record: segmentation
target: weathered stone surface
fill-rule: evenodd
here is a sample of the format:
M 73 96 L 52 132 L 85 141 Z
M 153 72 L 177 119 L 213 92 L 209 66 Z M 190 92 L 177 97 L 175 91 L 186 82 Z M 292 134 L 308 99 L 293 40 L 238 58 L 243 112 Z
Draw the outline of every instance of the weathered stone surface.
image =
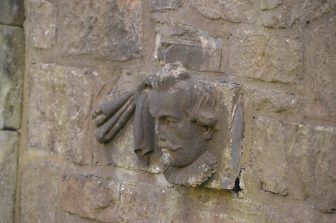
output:
M 269 112 L 280 113 L 286 112 L 287 113 L 301 113 L 301 110 L 305 103 L 305 99 L 301 96 L 289 94 L 283 91 L 266 89 L 261 87 L 249 87 L 245 86 L 244 91 L 244 95 L 245 93 L 247 99 L 245 101 L 251 104 L 252 108 L 257 111 Z
M 315 209 L 319 210 L 324 213 L 336 213 L 336 193 L 335 189 L 336 185 L 336 168 L 335 164 L 336 152 L 336 127 L 322 126 L 298 125 L 298 129 L 295 133 L 297 139 L 296 143 L 289 143 L 290 146 L 289 161 L 292 167 L 291 169 L 297 171 L 290 172 L 290 177 L 294 182 L 293 188 L 297 187 L 301 182 L 303 192 L 310 201 Z
M 16 187 L 17 158 L 18 149 L 19 143 L 19 137 L 18 133 L 11 131 L 0 131 L 0 198 L 1 196 L 0 203 L 0 209 L 1 223 L 10 223 L 14 222 L 15 195 Z
M 27 0 L 25 2 L 27 19 L 25 25 L 27 49 L 27 61 L 32 61 L 27 70 L 27 129 L 23 131 L 27 140 L 20 162 L 22 172 L 16 216 L 18 222 L 96 223 L 109 222 L 186 222 L 331 223 L 335 223 L 335 159 L 335 135 L 336 111 L 335 78 L 336 0 L 196 0 L 192 1 L 176 0 Z M 212 78 L 225 72 L 223 80 L 238 81 L 243 91 L 244 117 L 246 123 L 240 180 L 242 191 L 237 193 L 230 190 L 216 190 L 202 187 L 188 188 L 167 183 L 156 160 L 160 158 L 157 153 L 148 166 L 140 162 L 133 150 L 132 119 L 113 141 L 105 145 L 97 143 L 94 136 L 94 123 L 91 118 L 91 108 L 100 103 L 106 94 L 111 97 L 131 89 L 137 84 L 135 70 L 156 70 L 156 61 L 159 65 L 174 61 L 183 63 L 190 70 L 198 71 L 201 79 L 213 82 Z M 86 63 L 112 82 L 119 70 L 127 68 L 130 72 L 123 73 L 119 82 L 113 82 L 114 89 L 108 93 L 111 83 L 104 83 L 104 89 L 92 71 L 84 69 Z M 3 78 L 0 73 L 0 121 L 9 122 L 9 118 L 1 118 L 4 99 L 3 95 L 13 83 L 11 78 Z M 3 166 L 8 167 L 13 163 L 5 156 L 5 164 L 0 163 L 0 183 L 3 179 Z M 0 23 L 3 23 L 3 2 L 17 2 L 4 0 L 0 4 Z M 0 192 L 0 204 L 10 194 Z M 70 160 L 81 165 L 73 164 L 57 153 L 62 153 Z M 6 210 L 4 214 L 0 213 L 0 223 L 6 214 L 13 213 Z M 143 58 L 122 62 L 135 57 L 143 53 Z M 40 65 L 41 61 L 60 64 Z M 6 48 L 0 43 L 0 56 Z M 185 22 L 191 26 L 172 24 Z M 223 164 L 219 171 L 228 171 Z M 154 52 L 158 60 L 151 60 Z M 7 125 L 10 130 L 20 128 Z M 0 138 L 0 144 L 9 142 Z M 223 152 L 227 145 L 223 144 Z
M 255 21 L 257 13 L 257 5 L 255 1 L 247 0 L 208 0 L 195 0 L 190 3 L 203 15 L 212 19 L 223 19 L 231 22 L 235 22 L 252 23 Z
M 97 72 L 87 69 L 83 69 L 68 67 L 52 64 L 36 64 L 31 67 L 29 85 L 29 101 L 28 134 L 28 148 L 32 150 L 36 149 L 54 153 L 62 153 L 69 159 L 77 163 L 81 163 L 85 161 L 85 157 L 91 157 L 90 153 L 91 149 L 89 148 L 91 139 L 87 136 L 87 132 L 90 131 L 89 125 L 91 121 L 91 104 L 94 97 L 94 92 L 98 91 L 99 79 Z
M 58 219 L 57 217 L 58 223 L 100 223 L 97 221 L 91 220 L 86 218 L 82 218 L 76 215 L 70 214 L 62 211 L 62 214 L 58 215 Z
M 224 82 L 214 77 L 212 81 L 208 80 L 205 84 L 209 86 L 213 91 L 217 98 L 216 114 L 218 114 L 218 129 L 209 143 L 209 152 L 214 155 L 218 162 L 218 166 L 217 171 L 214 176 L 203 186 L 218 189 L 233 189 L 236 179 L 239 175 L 240 169 L 240 159 L 242 151 L 243 115 L 240 99 L 240 90 L 238 84 Z M 99 158 L 94 163 L 101 164 L 114 164 L 120 167 L 145 170 L 152 173 L 160 173 L 162 170 L 162 163 L 161 159 L 162 153 L 156 148 L 150 160 L 150 165 L 147 167 L 145 162 L 141 161 L 134 151 L 133 122 L 129 122 L 125 129 L 120 132 L 118 136 L 109 143 L 105 145 L 101 145 L 97 144 L 98 151 L 95 157 Z M 136 87 L 140 77 L 123 74 L 117 84 L 112 97 L 118 98 L 120 92 L 130 91 Z M 167 64 L 157 75 L 172 75 L 173 72 L 182 73 L 186 70 L 178 68 L 171 64 Z M 188 71 L 190 75 L 195 77 L 201 84 L 205 81 L 198 77 L 197 74 L 191 71 Z M 133 87 L 125 87 L 130 85 L 132 79 L 133 81 Z
M 304 24 L 304 23 L 308 24 L 313 21 L 319 18 L 323 15 L 331 12 L 336 9 L 336 5 L 335 1 L 331 0 L 321 1 L 313 0 L 261 0 L 260 3 L 261 15 L 262 21 L 264 26 L 269 27 L 273 27 L 288 28 L 298 23 Z
M 202 189 L 197 191 L 186 188 L 171 187 L 163 182 L 163 179 L 157 176 L 146 176 L 138 172 L 129 171 L 111 168 L 109 177 L 100 177 L 93 175 L 74 174 L 63 177 L 60 201 L 60 206 L 64 211 L 80 217 L 100 222 L 205 222 L 242 222 L 236 215 L 230 215 L 230 208 L 226 208 L 224 204 L 233 198 L 228 194 L 222 194 L 212 191 Z M 231 210 L 236 210 L 237 206 L 247 205 L 234 199 L 235 204 Z M 219 214 L 213 209 L 214 205 L 222 208 Z
M 87 218 L 92 219 L 100 220 L 106 222 L 113 221 L 118 221 L 118 215 L 116 210 L 117 203 L 119 198 L 120 182 L 119 183 L 112 180 L 108 180 L 95 176 L 91 175 L 85 176 L 80 176 L 65 176 L 62 181 L 62 186 L 60 202 L 62 209 L 72 214 Z
M 46 49 L 50 48 L 56 44 L 57 15 L 57 1 L 51 0 L 29 0 L 27 6 L 27 18 L 25 24 L 25 30 L 28 42 L 29 40 L 34 48 Z
M 24 19 L 23 0 L 2 0 L 0 3 L 0 7 L 1 11 L 0 16 L 0 24 L 15 25 L 22 25 Z
M 160 10 L 174 9 L 178 8 L 182 6 L 184 2 L 184 0 L 150 0 L 150 4 L 151 10 L 155 11 Z
M 336 154 L 335 146 L 336 144 L 336 129 L 332 127 L 315 126 L 284 122 L 275 119 L 263 117 L 256 117 L 253 121 L 253 126 L 252 149 L 254 165 L 262 190 L 277 194 L 288 195 L 294 199 L 305 200 L 309 200 L 313 207 L 324 212 L 335 212 L 336 200 L 336 193 L 333 189 L 336 184 L 336 172 L 333 164 Z
M 262 10 L 266 10 L 273 9 L 277 7 L 283 3 L 283 0 L 260 0 L 260 7 Z
M 222 45 L 222 39 L 220 38 L 210 36 L 209 34 L 201 30 L 196 29 L 190 26 L 178 24 L 172 24 L 168 25 L 163 25 L 157 28 L 157 32 L 156 47 L 155 58 L 159 60 L 162 64 L 180 62 L 187 68 L 192 70 L 209 71 L 219 71 Z
M 130 169 L 146 170 L 152 173 L 157 173 L 161 171 L 161 167 L 157 162 L 157 157 L 153 159 L 149 167 L 146 162 L 141 161 L 134 151 L 133 128 L 133 119 L 131 119 L 126 125 L 122 131 L 116 136 L 114 140 L 106 144 L 102 144 L 98 143 L 96 139 L 92 138 L 93 143 L 95 144 L 91 145 L 95 148 L 94 155 L 94 163 L 98 165 L 114 165 L 125 168 Z M 124 70 L 115 85 L 106 97 L 102 100 L 98 100 L 96 105 L 94 107 L 103 102 L 110 101 L 119 97 L 125 93 L 135 91 L 139 83 L 149 76 L 149 73 L 139 72 L 129 72 Z M 92 124 L 95 121 L 91 120 Z
M 336 66 L 336 16 L 331 16 L 313 24 L 307 32 L 307 38 L 305 44 L 305 72 L 307 73 L 306 84 L 306 93 L 309 98 L 309 105 L 305 112 L 307 116 L 322 119 L 336 121 L 336 90 L 335 92 L 336 84 L 336 78 L 335 74 Z
M 264 26 L 268 27 L 285 28 L 292 26 L 295 20 L 292 15 L 290 10 L 287 5 L 281 4 L 283 5 L 278 6 L 271 10 L 262 11 L 261 14 L 262 18 L 262 22 Z
M 121 61 L 127 60 L 133 57 L 139 56 L 142 50 L 141 42 L 142 38 L 141 1 L 137 0 L 136 1 L 108 0 L 99 0 L 95 1 L 87 0 L 63 0 L 59 3 L 62 10 L 60 13 L 60 25 L 59 29 L 61 49 L 64 54 L 69 55 L 90 55 L 96 58 L 102 58 Z
M 22 165 L 22 169 L 20 199 L 20 222 L 24 223 L 39 222 L 43 222 L 54 223 L 58 222 L 58 216 L 57 211 L 59 196 L 61 181 L 61 166 L 57 163 L 46 159 L 42 161 L 39 159 L 34 160 L 34 158 Z
M 269 33 L 256 31 L 251 29 L 238 29 L 232 33 L 229 41 L 230 45 L 229 60 L 229 65 L 234 75 L 259 79 L 269 82 L 297 83 L 302 77 L 303 51 L 303 45 L 301 39 L 297 37 L 280 35 L 274 35 Z
M 15 27 L 7 26 L 0 25 L 0 86 L 0 129 L 19 129 L 21 124 L 22 95 L 24 64 L 24 38 L 23 29 L 19 27 Z
M 119 169 L 119 174 L 115 174 L 111 168 L 113 177 L 100 177 L 93 175 L 78 175 L 76 174 L 64 176 L 62 182 L 62 187 L 60 201 L 60 205 L 64 211 L 82 217 L 103 222 L 156 222 L 162 220 L 171 214 L 166 210 L 175 208 L 163 202 L 167 199 L 174 199 L 172 189 L 167 187 L 158 185 L 154 180 L 138 173 Z M 154 201 L 159 201 L 161 205 L 152 205 Z M 145 179 L 150 181 L 145 183 Z M 135 181 L 134 177 L 139 179 Z M 170 193 L 165 192 L 170 190 Z
M 288 166 L 286 154 L 287 146 L 292 136 L 294 130 L 292 126 L 288 126 L 280 121 L 278 121 L 266 118 L 255 118 L 253 122 L 253 128 L 252 132 L 254 133 L 252 138 L 253 142 L 252 147 L 253 151 L 253 155 L 258 177 L 261 185 L 261 189 L 270 192 L 285 195 L 288 193 L 287 182 L 287 178 Z
M 303 16 L 301 14 L 297 17 L 303 19 L 303 22 L 313 21 L 318 19 L 322 17 L 324 15 L 331 12 L 335 12 L 336 8 L 336 2 L 332 0 L 319 1 L 317 0 L 305 0 L 304 4 L 303 4 L 299 1 L 298 0 L 297 6 L 303 6 L 303 10 L 302 12 Z

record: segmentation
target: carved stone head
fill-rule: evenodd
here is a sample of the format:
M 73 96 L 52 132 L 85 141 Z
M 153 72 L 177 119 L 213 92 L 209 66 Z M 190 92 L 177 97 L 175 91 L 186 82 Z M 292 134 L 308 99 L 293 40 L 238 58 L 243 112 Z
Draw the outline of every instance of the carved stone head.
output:
M 182 68 L 165 66 L 167 67 L 154 75 L 147 77 L 138 87 L 134 93 L 128 93 L 108 103 L 99 106 L 94 113 L 94 117 L 97 127 L 96 136 L 99 142 L 107 142 L 115 137 L 134 113 L 133 129 L 134 143 L 134 151 L 141 158 L 149 162 L 155 150 L 155 162 L 158 154 L 161 158 L 160 162 L 164 168 L 163 173 L 166 179 L 171 183 L 179 185 L 192 186 L 200 185 L 208 181 L 208 185 L 219 188 L 231 188 L 239 172 L 239 162 L 241 131 L 240 119 L 241 113 L 238 105 L 239 93 L 236 86 L 217 81 L 209 81 L 192 77 Z M 218 163 L 221 169 L 213 178 L 209 180 L 217 170 Z M 235 139 L 230 136 L 237 132 Z M 228 131 L 231 126 L 233 131 Z
M 216 101 L 212 91 L 206 84 L 192 80 L 185 72 L 176 77 L 172 75 L 168 76 L 156 76 L 152 84 L 152 88 L 148 95 L 150 113 L 155 119 L 156 141 L 158 146 L 162 152 L 162 160 L 166 166 L 164 174 L 169 182 L 190 186 L 195 186 L 204 182 L 215 172 L 216 160 L 208 151 L 208 144 L 217 129 Z

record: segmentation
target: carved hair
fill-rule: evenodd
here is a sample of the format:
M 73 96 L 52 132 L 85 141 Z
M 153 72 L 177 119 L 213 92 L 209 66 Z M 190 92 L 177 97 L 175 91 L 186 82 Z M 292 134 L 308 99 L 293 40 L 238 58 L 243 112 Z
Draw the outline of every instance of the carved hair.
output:
M 170 76 L 155 76 L 151 78 L 151 84 L 152 90 L 150 94 L 153 100 L 160 100 L 156 97 L 161 94 L 173 94 L 183 106 L 186 110 L 187 113 L 192 120 L 199 123 L 201 125 L 212 127 L 216 127 L 217 119 L 215 112 L 215 108 L 217 103 L 214 94 L 213 90 L 206 83 L 192 79 L 187 73 L 182 73 L 176 77 L 172 75 Z M 154 107 L 150 109 L 154 109 Z

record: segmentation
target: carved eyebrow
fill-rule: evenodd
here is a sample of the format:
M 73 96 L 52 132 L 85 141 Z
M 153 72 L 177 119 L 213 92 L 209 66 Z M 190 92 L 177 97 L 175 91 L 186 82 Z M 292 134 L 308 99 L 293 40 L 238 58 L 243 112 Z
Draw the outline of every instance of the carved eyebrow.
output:
M 215 126 L 217 122 L 217 118 L 213 114 L 206 112 L 199 112 L 199 114 L 194 117 L 195 119 L 201 123 L 206 126 L 213 127 Z
M 169 117 L 179 120 L 180 118 L 175 114 L 174 114 L 167 112 L 159 112 L 158 117 L 160 118 L 165 117 Z

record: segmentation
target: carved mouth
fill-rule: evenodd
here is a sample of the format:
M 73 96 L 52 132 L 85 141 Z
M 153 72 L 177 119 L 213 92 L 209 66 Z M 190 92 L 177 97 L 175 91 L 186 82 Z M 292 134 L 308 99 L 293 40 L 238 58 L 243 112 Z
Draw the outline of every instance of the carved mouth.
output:
M 161 148 L 162 153 L 170 153 L 172 152 L 168 149 L 164 147 Z
M 177 147 L 175 148 L 164 146 L 165 147 L 160 147 L 160 148 L 162 152 L 163 153 L 167 153 L 172 155 L 176 152 L 181 149 L 181 147 Z

